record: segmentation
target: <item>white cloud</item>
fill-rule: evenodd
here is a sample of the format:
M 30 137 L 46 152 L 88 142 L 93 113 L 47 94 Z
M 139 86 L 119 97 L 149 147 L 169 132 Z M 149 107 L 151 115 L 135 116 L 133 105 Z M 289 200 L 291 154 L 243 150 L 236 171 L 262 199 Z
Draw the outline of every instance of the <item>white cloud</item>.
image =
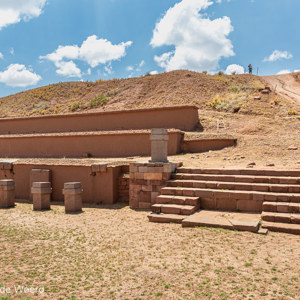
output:
M 161 68 L 165 68 L 165 70 L 168 66 L 172 57 L 173 54 L 174 56 L 174 52 L 173 51 L 171 52 L 164 53 L 160 56 L 154 56 L 154 59 Z
M 97 36 L 93 35 L 93 36 L 88 37 L 86 41 L 84 41 L 80 49 L 80 53 L 79 55 L 81 59 L 87 62 L 90 66 L 94 68 L 100 64 L 104 64 L 121 58 L 126 55 L 126 48 L 132 44 L 132 41 L 124 42 L 117 45 L 114 45 L 109 41 L 105 39 L 97 39 Z
M 14 48 L 11 48 L 10 50 L 10 54 L 13 55 L 14 55 Z
M 156 70 L 154 70 L 149 73 L 150 75 L 154 75 L 158 74 L 158 71 Z
M 214 3 L 209 0 L 183 0 L 173 7 L 169 9 L 160 21 L 156 24 L 150 44 L 154 47 L 167 46 L 175 46 L 175 50 L 170 52 L 164 53 L 160 56 L 155 56 L 154 59 L 158 65 L 168 71 L 179 69 L 187 69 L 197 71 L 201 71 L 205 70 L 210 71 L 217 69 L 219 61 L 222 57 L 229 57 L 234 55 L 232 42 L 227 37 L 233 29 L 230 18 L 225 17 L 212 20 L 199 13 L 207 8 Z
M 245 70 L 243 66 L 235 64 L 231 64 L 233 65 L 229 65 L 226 69 L 225 74 L 230 75 L 234 73 L 237 74 L 244 74 L 245 72 Z
M 127 71 L 131 71 L 135 68 L 134 67 L 130 65 L 131 66 L 127 66 L 126 69 Z
M 0 3 L 0 31 L 4 27 L 12 24 L 20 22 L 22 20 L 26 21 L 32 18 L 37 17 L 42 13 L 43 8 L 46 3 L 46 0 L 11 0 L 7 1 L 1 0 Z
M 96 35 L 92 35 L 85 40 L 80 47 L 78 45 L 74 45 L 60 46 L 53 52 L 44 56 L 40 56 L 40 59 L 44 59 L 52 61 L 56 66 L 58 68 L 57 73 L 65 76 L 72 77 L 80 77 L 81 73 L 80 69 L 76 66 L 73 60 L 78 60 L 86 62 L 90 67 L 94 68 L 101 64 L 111 63 L 110 62 L 121 58 L 126 55 L 126 48 L 128 47 L 133 43 L 131 41 L 125 42 L 119 43 L 121 44 L 114 45 L 109 41 L 105 39 L 98 39 Z M 61 65 L 65 66 L 67 60 L 71 60 L 68 61 L 70 69 L 70 73 L 61 70 Z M 75 72 L 71 72 L 72 69 Z
M 62 61 L 55 63 L 55 64 L 57 68 L 56 73 L 63 76 L 68 77 L 81 77 L 81 71 L 76 65 L 73 61 L 67 61 L 69 62 Z
M 295 73 L 300 72 L 300 70 L 294 70 Z
M 12 64 L 8 66 L 8 67 L 5 71 L 1 72 L 0 73 L 0 82 L 12 87 L 25 87 L 37 84 L 42 78 L 38 75 L 27 69 L 24 65 L 18 64 Z
M 267 62 L 272 62 L 276 61 L 280 59 L 289 59 L 293 58 L 293 55 L 287 51 L 284 51 L 274 50 L 272 54 L 268 57 L 264 58 L 264 61 Z
M 3 55 L 0 51 L 0 59 L 3 59 Z
M 281 71 L 277 73 L 277 75 L 281 75 L 291 73 L 291 71 L 289 70 L 281 70 Z

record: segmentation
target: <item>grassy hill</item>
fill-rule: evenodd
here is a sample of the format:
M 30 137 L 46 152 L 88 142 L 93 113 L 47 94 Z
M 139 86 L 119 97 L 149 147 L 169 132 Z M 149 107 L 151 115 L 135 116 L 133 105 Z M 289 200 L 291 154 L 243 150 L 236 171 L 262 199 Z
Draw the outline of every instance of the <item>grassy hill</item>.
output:
M 233 75 L 229 76 L 224 74 L 208 75 L 204 73 L 198 73 L 187 71 L 175 71 L 156 75 L 146 75 L 138 78 L 126 79 L 100 80 L 93 82 L 67 82 L 50 85 L 11 95 L 7 97 L 0 98 L 0 117 L 32 116 L 36 115 L 61 114 L 76 112 L 110 110 L 190 104 L 197 105 L 201 110 L 232 112 L 241 114 L 264 115 L 275 115 L 286 116 L 298 110 L 293 103 L 273 93 L 264 96 L 259 92 L 266 84 L 263 77 L 248 75 Z M 263 96 L 260 101 L 254 100 L 254 96 Z

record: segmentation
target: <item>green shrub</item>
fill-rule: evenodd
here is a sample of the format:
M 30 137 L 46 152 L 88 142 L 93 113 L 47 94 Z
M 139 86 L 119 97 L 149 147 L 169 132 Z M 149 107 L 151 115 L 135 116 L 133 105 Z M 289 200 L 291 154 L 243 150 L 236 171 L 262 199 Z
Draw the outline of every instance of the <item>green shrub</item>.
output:
M 97 96 L 91 100 L 90 105 L 92 107 L 104 106 L 108 101 L 108 99 L 105 95 L 101 94 Z
M 70 111 L 72 111 L 72 112 L 80 108 L 80 103 L 77 102 L 75 103 L 70 107 Z

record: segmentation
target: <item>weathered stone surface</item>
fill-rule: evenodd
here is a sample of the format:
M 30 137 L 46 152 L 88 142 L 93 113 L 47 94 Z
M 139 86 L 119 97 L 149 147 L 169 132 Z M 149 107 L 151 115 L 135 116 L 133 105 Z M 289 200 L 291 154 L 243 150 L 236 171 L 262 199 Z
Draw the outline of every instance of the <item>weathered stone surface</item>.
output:
M 7 208 L 14 207 L 15 205 L 15 184 L 14 180 L 8 179 L 4 180 L 0 180 L 0 208 Z
M 63 191 L 65 203 L 65 211 L 66 213 L 70 213 L 81 212 L 82 210 L 82 190 L 81 183 L 79 182 L 68 182 L 70 183 L 66 183 L 65 182 Z
M 107 164 L 92 164 L 91 167 L 92 172 L 97 172 L 95 173 L 100 172 L 100 173 L 103 172 L 107 172 Z
M 169 139 L 167 130 L 165 129 L 152 129 L 150 138 L 151 142 L 151 162 L 168 162 L 167 156 L 168 142 Z
M 32 185 L 31 192 L 33 195 L 33 210 L 49 210 L 50 208 L 51 195 L 52 191 L 51 184 L 50 182 L 34 182 Z

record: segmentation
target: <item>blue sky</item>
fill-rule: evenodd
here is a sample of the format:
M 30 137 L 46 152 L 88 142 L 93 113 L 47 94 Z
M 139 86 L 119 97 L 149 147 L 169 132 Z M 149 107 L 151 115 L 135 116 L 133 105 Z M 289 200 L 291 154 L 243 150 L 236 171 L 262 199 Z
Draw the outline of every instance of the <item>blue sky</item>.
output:
M 152 74 L 179 69 L 188 69 L 200 72 L 206 70 L 212 73 L 222 70 L 229 74 L 234 71 L 242 73 L 250 62 L 253 66 L 256 74 L 257 68 L 260 75 L 276 74 L 280 72 L 292 72 L 300 69 L 300 20 L 299 16 L 300 6 L 299 0 L 146 0 L 0 0 L 0 96 L 4 96 L 28 89 L 63 81 L 70 81 L 136 77 L 151 72 Z

